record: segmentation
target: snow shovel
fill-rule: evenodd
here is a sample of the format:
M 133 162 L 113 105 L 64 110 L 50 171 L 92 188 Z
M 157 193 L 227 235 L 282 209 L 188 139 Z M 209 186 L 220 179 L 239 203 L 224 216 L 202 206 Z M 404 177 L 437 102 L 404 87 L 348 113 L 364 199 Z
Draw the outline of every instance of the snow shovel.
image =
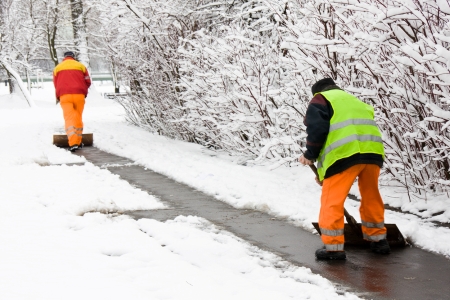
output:
M 356 221 L 353 216 L 352 217 L 344 207 L 344 214 L 347 222 L 344 226 L 344 233 L 345 245 L 360 246 L 370 246 L 370 241 L 365 240 L 362 233 L 361 224 Z M 386 238 L 388 242 L 391 247 L 402 247 L 406 246 L 406 242 L 403 236 L 395 224 L 384 224 L 387 230 L 387 234 Z M 320 235 L 321 233 L 318 222 L 311 223 Z M 317 178 L 319 178 L 316 166 L 314 165 L 309 165 L 315 174 Z
M 53 137 L 53 144 L 58 147 L 69 147 L 68 138 L 66 134 L 54 134 Z M 93 144 L 93 133 L 83 133 L 82 136 L 82 142 L 84 145 L 85 146 L 92 146 Z

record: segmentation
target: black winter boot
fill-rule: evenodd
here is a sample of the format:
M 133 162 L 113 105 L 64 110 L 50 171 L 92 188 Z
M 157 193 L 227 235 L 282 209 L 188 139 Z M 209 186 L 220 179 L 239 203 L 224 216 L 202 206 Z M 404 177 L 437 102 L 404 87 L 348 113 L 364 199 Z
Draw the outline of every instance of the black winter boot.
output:
M 384 239 L 377 242 L 371 242 L 370 247 L 372 251 L 372 252 L 380 254 L 389 254 L 390 252 L 390 247 L 386 239 Z
M 316 250 L 315 255 L 318 260 L 344 260 L 346 259 L 346 255 L 345 251 L 328 251 L 324 248 L 323 248 Z
M 70 146 L 69 149 L 70 152 L 74 152 L 79 149 L 79 145 L 72 145 L 74 146 Z

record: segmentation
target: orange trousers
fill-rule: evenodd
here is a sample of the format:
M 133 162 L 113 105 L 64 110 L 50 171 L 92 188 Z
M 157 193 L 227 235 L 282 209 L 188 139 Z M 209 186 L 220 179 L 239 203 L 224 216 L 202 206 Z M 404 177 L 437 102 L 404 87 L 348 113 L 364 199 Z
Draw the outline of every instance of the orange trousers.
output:
M 85 96 L 82 94 L 67 94 L 60 97 L 60 104 L 62 108 L 65 122 L 65 130 L 68 137 L 69 146 L 77 145 L 81 144 L 82 140 L 83 127 L 82 114 L 84 109 L 85 101 Z
M 321 232 L 321 237 L 324 244 L 328 251 L 344 251 L 344 204 L 353 183 L 358 177 L 358 185 L 361 195 L 360 212 L 363 236 L 365 240 L 374 241 L 378 241 L 386 238 L 386 229 L 384 226 L 384 205 L 378 187 L 378 179 L 380 172 L 380 167 L 374 164 L 359 164 L 351 167 L 344 171 L 323 180 L 319 221 L 319 225 Z

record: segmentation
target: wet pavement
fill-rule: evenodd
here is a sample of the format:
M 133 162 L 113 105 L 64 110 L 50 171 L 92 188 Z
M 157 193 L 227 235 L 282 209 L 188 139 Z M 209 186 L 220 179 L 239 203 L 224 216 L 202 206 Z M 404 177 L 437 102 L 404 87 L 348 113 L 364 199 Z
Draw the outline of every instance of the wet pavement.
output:
M 318 262 L 314 256 L 314 251 L 322 246 L 319 236 L 292 225 L 288 221 L 276 218 L 265 213 L 246 209 L 237 209 L 212 197 L 176 181 L 138 165 L 128 159 L 104 152 L 94 147 L 87 147 L 74 153 L 83 156 L 89 161 L 96 165 L 107 169 L 133 185 L 157 197 L 171 208 L 169 209 L 148 211 L 136 211 L 127 213 L 134 218 L 150 218 L 162 221 L 174 218 L 179 215 L 193 215 L 205 218 L 221 228 L 231 232 L 260 248 L 277 254 L 294 265 L 308 267 L 314 272 L 336 283 L 342 290 L 351 291 L 366 299 L 450 299 L 450 260 L 442 256 L 433 254 L 414 247 L 398 248 L 392 249 L 392 253 L 386 256 L 373 254 L 366 248 L 346 247 L 347 261 Z

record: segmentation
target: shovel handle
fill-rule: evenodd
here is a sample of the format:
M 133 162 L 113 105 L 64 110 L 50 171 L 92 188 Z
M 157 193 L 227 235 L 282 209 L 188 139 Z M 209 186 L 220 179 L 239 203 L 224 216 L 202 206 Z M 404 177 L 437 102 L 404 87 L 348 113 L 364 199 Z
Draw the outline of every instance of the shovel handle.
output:
M 345 208 L 344 206 L 344 214 L 348 224 L 350 224 L 352 226 L 357 226 L 357 221 L 353 218 L 355 217 L 351 216 Z
M 314 164 L 310 164 L 309 166 L 316 176 L 318 179 L 319 177 L 318 171 L 315 165 Z
M 345 208 L 344 206 L 344 214 L 348 224 L 350 224 L 352 226 L 357 226 L 357 221 L 353 218 L 355 217 L 351 216 Z M 318 179 L 319 177 L 319 175 L 316 167 L 314 164 L 308 165 L 315 174 Z
M 310 164 L 309 166 L 316 176 L 318 179 L 319 177 L 318 171 L 315 165 L 314 164 Z

